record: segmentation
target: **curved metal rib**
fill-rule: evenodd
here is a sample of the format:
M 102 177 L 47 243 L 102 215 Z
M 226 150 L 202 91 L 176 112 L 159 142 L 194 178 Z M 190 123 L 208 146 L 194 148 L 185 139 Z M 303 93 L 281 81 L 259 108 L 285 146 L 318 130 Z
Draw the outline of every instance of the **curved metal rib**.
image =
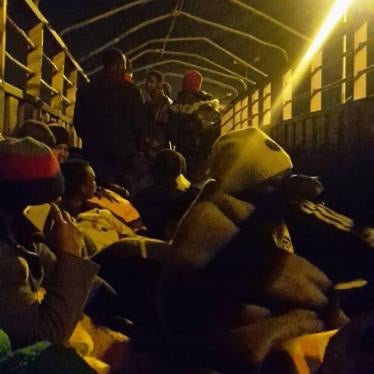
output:
M 137 54 L 139 55 L 134 56 L 131 60 L 133 62 L 145 55 L 151 53 L 159 53 L 164 52 L 162 53 L 166 55 L 177 56 L 183 56 L 195 58 L 205 62 L 214 66 L 230 74 L 239 78 L 244 81 L 248 81 L 250 83 L 255 85 L 256 83 L 255 81 L 248 79 L 245 77 L 209 59 L 204 57 L 197 54 L 177 51 L 162 51 L 162 49 L 147 49 Z
M 164 38 L 163 47 L 162 45 L 162 50 L 163 52 L 166 48 L 168 41 L 168 40 L 171 36 L 174 30 L 177 18 L 178 13 L 177 12 L 178 10 L 182 10 L 182 9 L 184 5 L 184 0 L 177 0 L 177 2 L 176 6 L 174 10 L 174 15 L 168 31 L 165 37 Z M 161 60 L 163 56 L 163 54 L 162 53 L 161 56 Z
M 207 20 L 203 18 L 195 16 L 189 13 L 182 11 L 175 11 L 177 12 L 168 13 L 148 20 L 141 23 L 106 43 L 95 49 L 88 54 L 82 57 L 79 61 L 81 63 L 87 60 L 101 52 L 106 49 L 116 44 L 125 38 L 129 35 L 134 33 L 145 27 L 150 25 L 164 20 L 168 18 L 173 17 L 177 14 L 177 15 L 181 15 L 195 22 L 207 25 L 211 27 L 217 28 L 230 33 L 249 39 L 267 47 L 275 49 L 281 52 L 287 62 L 288 60 L 288 55 L 285 49 L 275 44 L 268 42 L 262 40 L 256 37 L 251 34 L 226 26 L 213 22 Z
M 198 23 L 207 25 L 211 27 L 217 28 L 230 33 L 249 39 L 258 43 L 264 46 L 280 51 L 284 57 L 287 63 L 288 61 L 288 54 L 286 50 L 278 45 L 273 43 L 267 42 L 249 33 L 244 32 L 221 24 L 210 21 L 183 11 L 179 11 L 178 14 L 183 16 Z
M 108 48 L 109 48 L 118 43 L 125 38 L 130 35 L 138 31 L 143 28 L 148 26 L 162 21 L 173 16 L 173 13 L 168 13 L 163 15 L 152 18 L 137 25 L 113 39 L 97 48 L 91 51 L 91 52 L 79 59 L 79 62 L 82 63 L 86 61 L 96 55 Z
M 102 70 L 103 68 L 103 66 L 101 65 L 93 69 L 88 72 L 87 71 L 87 76 L 89 76 L 89 77 Z
M 101 20 L 112 16 L 122 11 L 129 9 L 138 5 L 142 5 L 156 0 L 137 0 L 132 3 L 123 5 L 95 16 L 79 22 L 70 26 L 67 27 L 60 32 L 60 35 L 63 36 L 73 31 L 84 27 Z
M 191 68 L 194 68 L 199 70 L 204 71 L 224 77 L 233 80 L 238 81 L 242 84 L 244 89 L 246 90 L 246 85 L 244 81 L 234 76 L 212 69 L 199 65 L 176 59 L 170 59 L 162 61 L 151 64 L 145 65 L 141 67 L 134 69 L 134 72 L 138 72 L 153 68 L 157 66 L 161 66 L 166 64 L 170 64 L 172 63 L 184 66 Z
M 177 38 L 169 38 L 167 42 L 179 42 L 200 41 L 205 42 L 209 44 L 213 47 L 221 51 L 232 58 L 245 67 L 250 69 L 254 71 L 267 79 L 268 74 L 254 66 L 248 63 L 242 59 L 238 56 L 224 48 L 210 39 L 205 37 L 179 37 Z M 126 55 L 128 56 L 150 45 L 158 43 L 162 43 L 164 40 L 162 37 L 157 39 L 153 39 L 146 42 L 130 50 L 126 51 Z
M 239 6 L 244 9 L 248 10 L 248 11 L 257 15 L 278 26 L 279 27 L 300 38 L 307 42 L 311 42 L 309 41 L 313 40 L 306 35 L 296 30 L 285 24 L 263 12 L 249 5 L 244 3 L 239 0 L 229 0 L 230 2 Z

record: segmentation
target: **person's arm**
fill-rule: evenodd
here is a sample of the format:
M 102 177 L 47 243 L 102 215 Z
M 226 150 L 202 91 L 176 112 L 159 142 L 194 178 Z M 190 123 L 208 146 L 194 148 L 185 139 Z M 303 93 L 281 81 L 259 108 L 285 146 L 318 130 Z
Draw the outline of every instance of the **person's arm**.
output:
M 3 328 L 17 345 L 24 345 L 43 340 L 61 344 L 67 341 L 80 317 L 98 269 L 97 265 L 79 257 L 81 251 L 77 228 L 67 214 L 61 213 L 55 205 L 54 208 L 55 227 L 54 232 L 55 253 L 57 259 L 53 270 L 49 276 L 41 285 L 46 291 L 43 298 L 41 288 L 34 282 L 35 267 L 40 259 L 27 253 L 4 257 L 0 263 L 0 320 Z
M 347 281 L 357 278 L 371 279 L 372 269 L 374 265 L 374 252 L 373 229 L 361 227 L 356 224 L 354 220 L 323 205 L 306 200 L 298 204 L 293 205 L 287 215 L 287 221 L 296 252 L 311 261 L 323 270 L 336 282 Z
M 177 283 L 186 293 L 198 298 L 202 295 L 210 295 L 215 297 L 221 294 L 228 295 L 249 303 L 257 302 L 279 304 L 295 307 L 308 308 L 319 310 L 327 304 L 326 292 L 331 286 L 329 279 L 316 267 L 303 258 L 277 248 L 272 241 L 271 233 L 259 233 L 256 220 L 251 217 L 242 225 L 241 230 L 211 203 L 203 202 L 194 206 L 180 227 L 173 244 L 173 248 L 164 277 L 172 288 L 177 289 Z M 175 291 L 180 294 L 180 289 Z

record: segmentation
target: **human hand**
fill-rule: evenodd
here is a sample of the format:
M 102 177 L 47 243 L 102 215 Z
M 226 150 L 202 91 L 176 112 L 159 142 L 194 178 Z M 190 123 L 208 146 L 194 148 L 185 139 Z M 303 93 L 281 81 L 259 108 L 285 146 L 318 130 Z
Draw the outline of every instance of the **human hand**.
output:
M 60 210 L 56 204 L 52 203 L 50 213 L 51 219 L 53 220 L 54 224 L 51 230 L 47 235 L 47 239 L 48 243 L 57 255 L 63 252 L 71 254 L 80 257 L 82 252 L 83 244 L 83 237 L 82 233 L 76 224 L 74 218 L 71 217 L 70 214 L 63 210 Z

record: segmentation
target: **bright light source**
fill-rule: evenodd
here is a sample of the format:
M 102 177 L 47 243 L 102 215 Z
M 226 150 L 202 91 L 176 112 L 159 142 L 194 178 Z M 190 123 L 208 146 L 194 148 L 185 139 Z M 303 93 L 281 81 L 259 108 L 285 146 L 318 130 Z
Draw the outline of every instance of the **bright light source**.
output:
M 346 11 L 354 0 L 336 0 L 334 4 L 331 8 L 325 19 L 318 32 L 307 51 L 296 68 L 293 72 L 292 77 L 292 82 L 293 90 L 297 86 L 301 79 L 305 71 L 309 66 L 310 62 L 314 56 L 320 49 L 339 21 L 343 16 Z M 276 100 L 274 104 L 274 109 L 278 110 L 279 105 L 282 103 L 282 93 Z
M 304 66 L 309 63 L 315 54 L 321 47 L 338 22 L 344 14 L 353 1 L 354 0 L 336 0 L 335 4 L 334 4 L 326 18 L 324 22 L 308 50 L 301 61 L 297 69 L 303 69 Z

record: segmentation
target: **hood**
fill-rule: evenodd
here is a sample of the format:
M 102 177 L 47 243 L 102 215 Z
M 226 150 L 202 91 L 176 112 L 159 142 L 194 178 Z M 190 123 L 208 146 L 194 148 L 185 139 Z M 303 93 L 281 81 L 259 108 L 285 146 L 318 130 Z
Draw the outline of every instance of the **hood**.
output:
M 213 147 L 211 155 L 210 176 L 218 181 L 223 191 L 233 194 L 246 191 L 288 170 L 291 170 L 293 166 L 292 161 L 286 151 L 261 130 L 254 128 L 247 128 L 247 129 L 231 132 L 220 137 L 216 142 Z

